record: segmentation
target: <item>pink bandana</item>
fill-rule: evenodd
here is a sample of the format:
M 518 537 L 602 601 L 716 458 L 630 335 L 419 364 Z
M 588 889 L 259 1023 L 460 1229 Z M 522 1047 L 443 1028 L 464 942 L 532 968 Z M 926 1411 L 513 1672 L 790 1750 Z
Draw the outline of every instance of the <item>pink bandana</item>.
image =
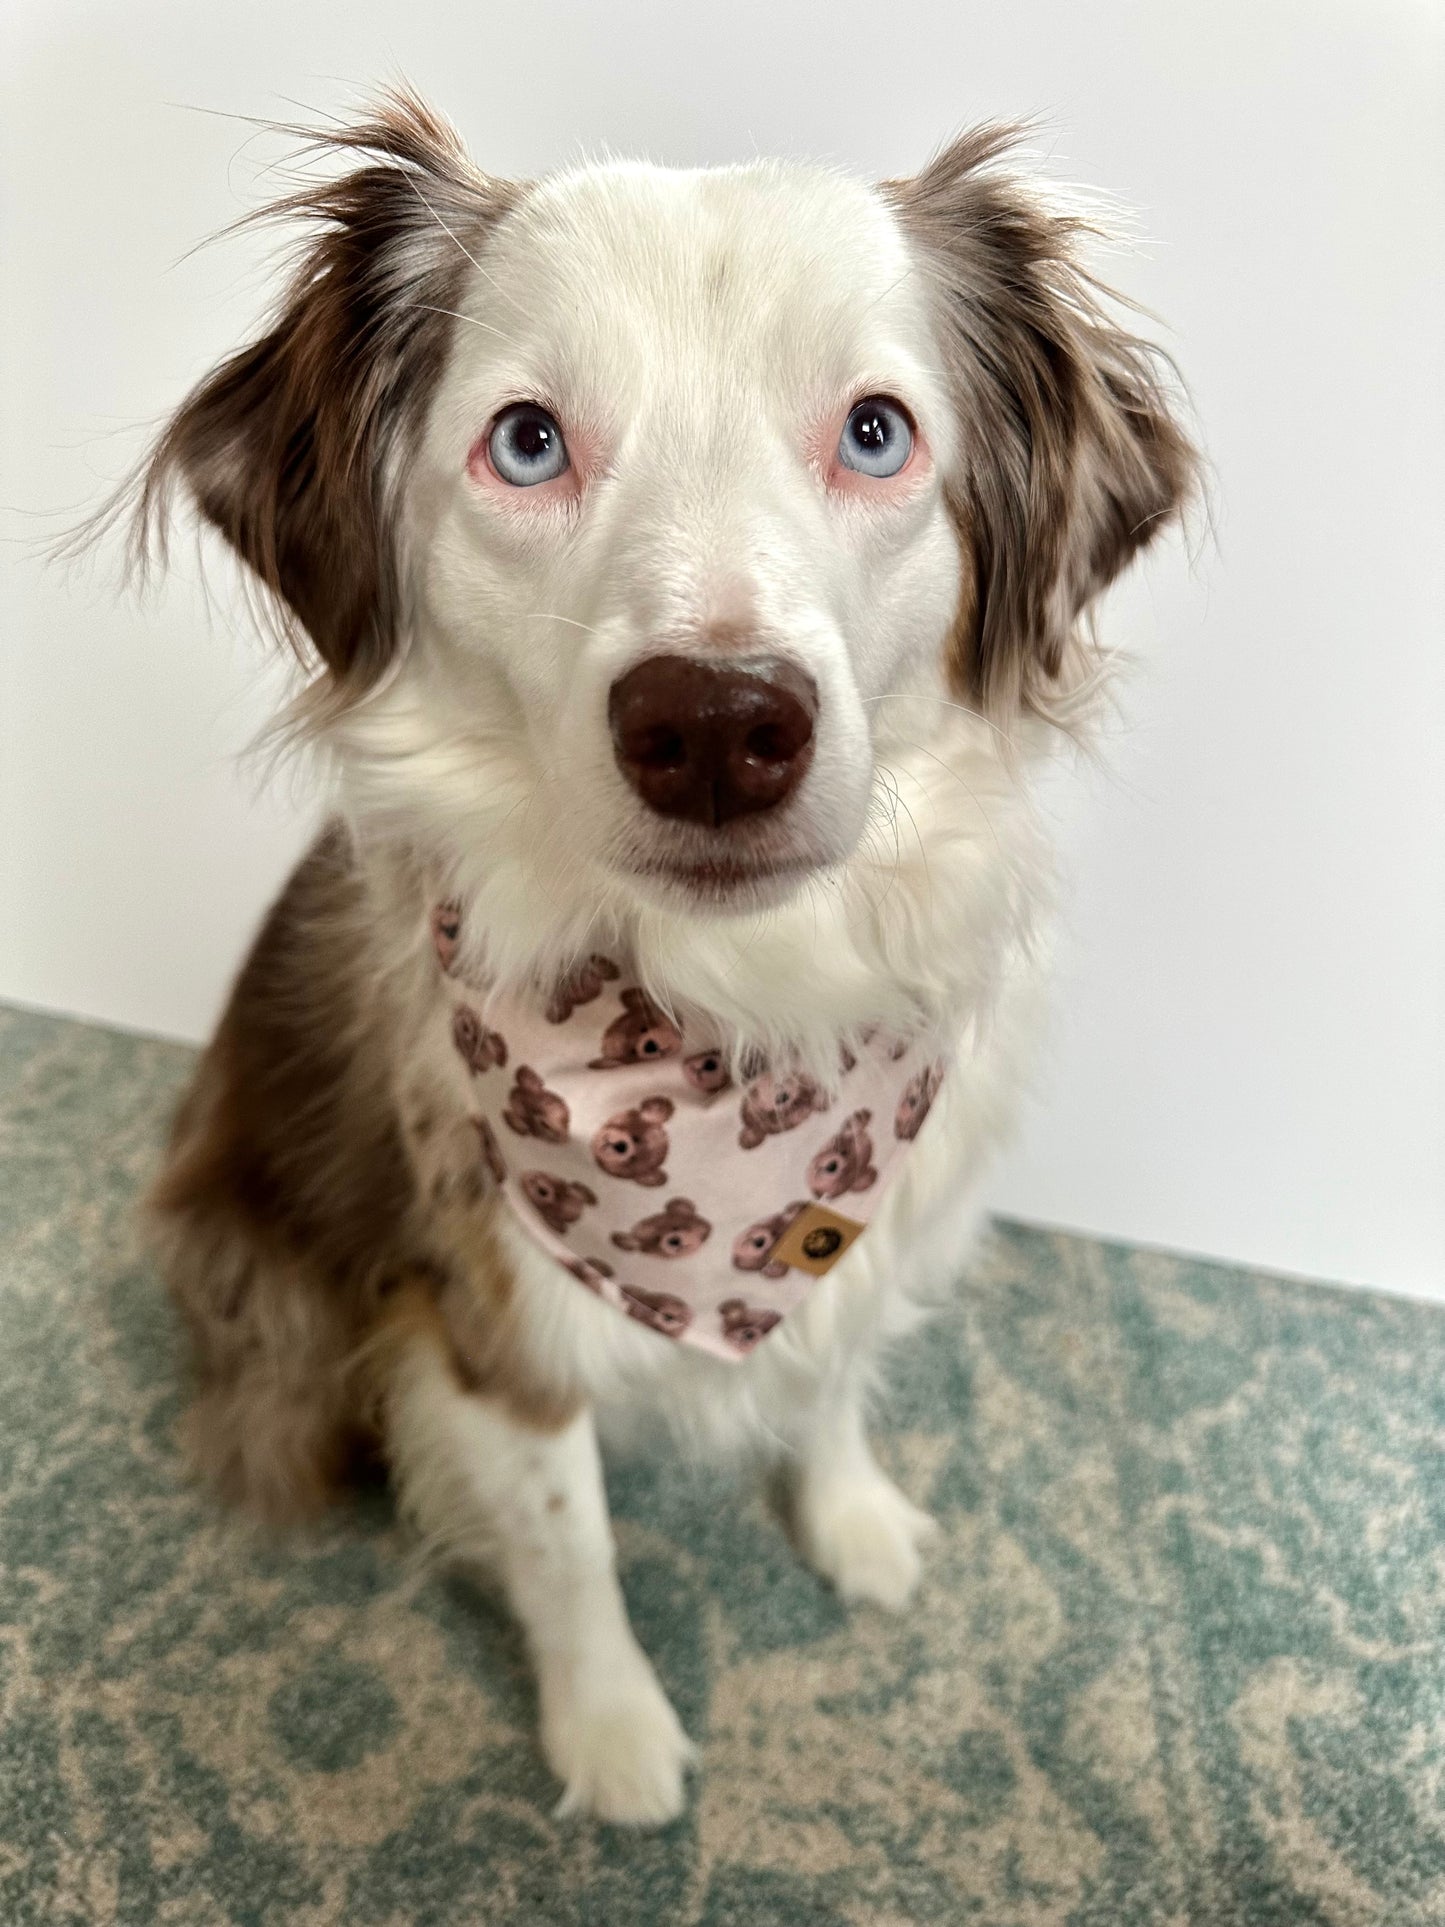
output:
M 447 984 L 452 1039 L 469 1079 L 471 1112 L 486 1162 L 520 1223 L 581 1285 L 658 1333 L 735 1362 L 765 1337 L 862 1233 L 922 1125 L 941 1080 L 943 1067 L 925 1047 L 894 1042 L 876 1032 L 843 1058 L 838 1092 L 831 1098 L 801 1072 L 763 1073 L 735 1088 L 721 1053 L 684 1039 L 667 1016 L 606 957 L 593 956 L 540 1007 L 458 979 L 460 911 L 449 902 L 431 915 L 432 938 Z

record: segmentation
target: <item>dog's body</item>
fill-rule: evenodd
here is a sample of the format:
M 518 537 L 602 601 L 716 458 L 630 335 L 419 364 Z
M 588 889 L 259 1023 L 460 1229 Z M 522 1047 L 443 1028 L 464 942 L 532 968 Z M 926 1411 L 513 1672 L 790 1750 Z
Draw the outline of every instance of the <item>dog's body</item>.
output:
M 1184 498 L 1191 462 L 1142 347 L 1108 322 L 1073 260 L 1074 224 L 996 169 L 997 138 L 959 143 L 916 180 L 875 192 L 818 171 L 764 166 L 699 175 L 610 165 L 525 189 L 480 177 L 425 109 L 403 100 L 339 141 L 368 164 L 291 204 L 321 228 L 272 331 L 199 387 L 164 436 L 144 484 L 148 514 L 181 477 L 320 661 L 305 720 L 335 758 L 342 812 L 295 874 L 259 939 L 185 1104 L 153 1202 L 168 1273 L 196 1337 L 202 1382 L 191 1430 L 201 1462 L 232 1497 L 282 1517 L 325 1497 L 359 1448 L 378 1449 L 428 1539 L 497 1568 L 538 1664 L 544 1745 L 572 1804 L 617 1820 L 658 1821 L 677 1811 L 688 1745 L 625 1621 L 600 1479 L 595 1430 L 660 1419 L 693 1451 L 787 1454 L 801 1550 L 846 1596 L 901 1606 L 915 1583 L 924 1521 L 873 1462 L 861 1415 L 880 1347 L 943 1291 L 969 1245 L 985 1160 L 1009 1121 L 1039 1029 L 1050 868 L 1028 789 L 1087 670 L 1075 629 L 1086 603 Z M 499 1202 L 502 1151 L 468 1096 L 506 1048 L 481 1017 L 459 1037 L 438 955 L 566 1024 L 575 1005 L 608 996 L 618 1015 L 598 1066 L 707 1031 L 692 1074 L 711 1102 L 737 1102 L 728 1069 L 762 1061 L 827 1086 L 863 1036 L 929 1037 L 939 1059 L 900 1099 L 896 1137 L 907 1152 L 860 1239 L 779 1325 L 755 1305 L 773 1266 L 765 1222 L 709 1231 L 740 1269 L 724 1314 L 747 1354 L 725 1364 L 606 1302 L 590 1264 L 564 1269 Z M 519 1069 L 509 1128 L 544 1146 L 566 1135 L 566 1109 Z M 639 1189 L 615 1262 L 689 1215 L 665 1190 Z M 846 1141 L 817 1183 L 843 1205 L 877 1178 L 840 1114 Z

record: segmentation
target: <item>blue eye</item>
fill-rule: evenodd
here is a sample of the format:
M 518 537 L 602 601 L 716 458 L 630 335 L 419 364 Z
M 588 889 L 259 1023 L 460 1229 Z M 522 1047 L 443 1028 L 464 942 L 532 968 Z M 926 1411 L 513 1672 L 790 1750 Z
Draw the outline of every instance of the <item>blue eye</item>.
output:
M 856 404 L 847 418 L 838 446 L 838 458 L 843 466 L 873 478 L 882 479 L 896 475 L 906 465 L 913 446 L 913 429 L 910 419 L 900 404 L 884 396 L 870 396 Z
M 569 468 L 569 457 L 562 431 L 554 416 L 537 404 L 518 403 L 503 410 L 495 420 L 488 442 L 488 452 L 495 471 L 505 482 L 518 487 L 527 487 L 554 480 Z

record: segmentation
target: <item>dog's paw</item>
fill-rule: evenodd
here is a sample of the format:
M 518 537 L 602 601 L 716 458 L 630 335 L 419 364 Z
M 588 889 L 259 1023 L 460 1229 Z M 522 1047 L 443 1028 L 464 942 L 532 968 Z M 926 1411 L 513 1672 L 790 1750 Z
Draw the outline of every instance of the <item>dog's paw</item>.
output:
M 938 1531 L 934 1519 L 913 1505 L 891 1481 L 879 1474 L 862 1480 L 812 1481 L 799 1495 L 796 1517 L 802 1552 L 811 1566 L 833 1584 L 844 1601 L 874 1603 L 890 1611 L 900 1611 L 912 1597 L 921 1575 L 920 1546 Z
M 565 1786 L 557 1815 L 587 1814 L 619 1826 L 656 1827 L 678 1816 L 684 1805 L 684 1774 L 697 1755 L 645 1657 L 639 1649 L 611 1668 L 596 1664 L 561 1681 L 542 1680 L 542 1743 L 549 1765 Z

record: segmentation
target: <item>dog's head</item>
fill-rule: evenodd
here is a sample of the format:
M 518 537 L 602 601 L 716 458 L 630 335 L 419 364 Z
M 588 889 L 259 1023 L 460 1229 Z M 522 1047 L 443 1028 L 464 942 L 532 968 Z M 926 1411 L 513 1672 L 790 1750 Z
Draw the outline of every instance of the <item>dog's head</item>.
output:
M 990 129 L 959 139 L 916 178 L 871 188 L 826 170 L 766 163 L 702 172 L 608 163 L 522 187 L 477 173 L 450 131 L 414 99 L 395 97 L 371 121 L 334 137 L 350 170 L 285 204 L 311 231 L 272 327 L 197 387 L 162 437 L 145 484 L 154 509 L 177 478 L 268 589 L 318 670 L 319 705 L 365 800 L 405 825 L 409 809 L 441 837 L 485 839 L 492 863 L 542 871 L 551 888 L 663 909 L 766 906 L 851 854 L 864 829 L 890 706 L 899 694 L 965 705 L 998 720 L 1048 706 L 1069 679 L 1072 638 L 1085 605 L 1182 504 L 1193 459 L 1146 348 L 1113 321 L 1075 259 L 1076 224 L 1006 170 L 1007 135 Z

